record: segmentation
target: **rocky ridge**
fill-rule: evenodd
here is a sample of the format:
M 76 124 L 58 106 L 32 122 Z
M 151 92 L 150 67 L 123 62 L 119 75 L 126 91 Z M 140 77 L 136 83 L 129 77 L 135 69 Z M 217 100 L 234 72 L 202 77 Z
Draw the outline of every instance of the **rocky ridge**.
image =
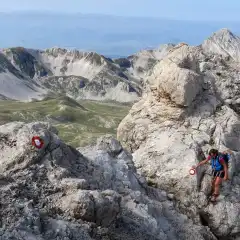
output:
M 41 94 L 45 93 L 44 89 L 40 86 L 38 82 L 34 80 L 26 78 L 24 74 L 12 65 L 11 61 L 1 52 L 0 53 L 0 93 L 1 99 L 10 99 L 29 100 L 32 98 L 39 98 Z
M 47 239 L 65 240 L 116 239 L 133 239 L 172 240 L 176 239 L 216 240 L 215 236 L 211 233 L 207 227 L 195 224 L 184 215 L 175 210 L 173 202 L 169 201 L 165 192 L 149 187 L 145 179 L 137 173 L 130 154 L 122 148 L 121 144 L 109 135 L 99 139 L 97 145 L 76 150 L 62 142 L 57 135 L 57 130 L 46 123 L 39 122 L 27 124 L 19 122 L 13 122 L 8 124 L 0 126 L 0 144 L 1 150 L 0 155 L 1 159 L 0 166 L 0 211 L 1 216 L 0 227 L 0 239 L 42 240 Z M 31 147 L 31 140 L 33 136 L 40 136 L 44 141 L 44 147 L 39 150 Z
M 2 70 L 7 73 L 11 69 L 15 71 L 9 77 L 13 83 L 15 81 L 35 83 L 36 82 L 40 85 L 42 95 L 47 92 L 63 93 L 76 99 L 111 100 L 122 102 L 132 102 L 138 100 L 141 95 L 143 82 L 144 78 L 157 62 L 171 46 L 165 45 L 158 49 L 145 51 L 123 59 L 114 59 L 107 58 L 94 52 L 83 52 L 76 50 L 70 50 L 58 48 L 53 48 L 42 51 L 42 50 L 27 49 L 20 47 L 7 49 L 3 49 L 1 55 L 8 63 Z M 3 82 L 2 94 L 3 96 L 5 91 L 5 97 L 23 100 L 15 94 L 14 87 L 10 86 L 6 79 L 5 73 L 0 78 Z M 13 94 L 6 92 L 6 88 L 11 90 Z
M 120 66 L 124 71 L 130 74 L 138 79 L 142 79 L 144 80 L 151 72 L 151 71 L 156 63 L 164 57 L 174 46 L 173 44 L 164 44 L 159 47 L 159 48 L 152 50 L 144 50 L 137 53 L 126 58 L 115 59 L 114 62 Z
M 120 123 L 118 130 L 118 138 L 133 154 L 133 161 L 139 174 L 143 174 L 151 184 L 170 193 L 179 211 L 186 215 L 198 224 L 203 223 L 208 226 L 218 239 L 240 239 L 240 233 L 240 157 L 240 142 L 239 137 L 240 129 L 239 106 L 240 93 L 239 88 L 239 65 L 238 58 L 232 54 L 237 38 L 227 30 L 221 30 L 203 44 L 199 46 L 178 45 L 159 62 L 155 66 L 151 75 L 147 80 L 143 98 L 131 108 L 129 115 Z M 211 191 L 211 167 L 207 165 L 199 168 L 195 176 L 188 175 L 190 168 L 205 158 L 210 148 L 216 148 L 222 151 L 228 148 L 234 152 L 229 167 L 230 181 L 224 182 L 216 205 L 209 204 L 208 197 Z M 225 55 L 220 52 L 212 53 L 216 44 L 222 45 L 220 49 L 224 49 Z M 227 43 L 223 44 L 226 38 L 232 43 L 230 49 Z M 237 53 L 238 48 L 233 52 Z

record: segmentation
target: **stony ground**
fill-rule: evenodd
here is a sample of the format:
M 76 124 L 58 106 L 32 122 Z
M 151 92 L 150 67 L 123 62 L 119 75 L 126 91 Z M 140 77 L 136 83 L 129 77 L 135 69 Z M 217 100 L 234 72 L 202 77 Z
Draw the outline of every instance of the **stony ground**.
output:
M 7 240 L 80 240 L 101 240 L 132 240 L 136 239 L 143 240 L 183 240 L 187 239 L 206 240 L 216 240 L 207 227 L 195 224 L 189 219 L 175 210 L 173 201 L 168 200 L 167 193 L 147 186 L 146 180 L 137 173 L 130 154 L 124 150 L 118 141 L 109 136 L 104 137 L 98 140 L 97 145 L 76 150 L 62 142 L 57 135 L 57 130 L 46 123 L 39 122 L 27 124 L 19 122 L 14 122 L 0 126 L 0 214 L 1 218 L 0 225 L 0 240 Z M 44 145 L 41 150 L 31 148 L 31 137 L 37 135 L 43 139 Z

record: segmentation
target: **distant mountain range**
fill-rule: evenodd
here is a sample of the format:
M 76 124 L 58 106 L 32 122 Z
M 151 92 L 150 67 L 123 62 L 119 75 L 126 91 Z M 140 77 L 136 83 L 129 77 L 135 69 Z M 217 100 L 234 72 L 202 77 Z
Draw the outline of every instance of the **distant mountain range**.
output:
M 44 50 L 32 49 L 20 47 L 8 48 L 2 49 L 0 53 L 0 99 L 12 99 L 24 101 L 28 101 L 34 99 L 41 99 L 49 95 L 60 94 L 66 95 L 72 98 L 77 99 L 108 100 L 127 103 L 137 101 L 142 95 L 142 91 L 148 76 L 152 74 L 155 65 L 178 46 L 185 43 L 179 43 L 178 45 L 170 44 L 164 44 L 157 48 L 149 50 L 143 50 L 137 53 L 124 58 L 119 58 L 113 59 L 95 52 L 72 50 L 61 48 L 51 48 Z M 227 29 L 222 29 L 203 42 L 199 47 L 203 49 L 206 55 L 216 54 L 221 57 L 225 57 L 230 58 L 236 62 L 240 62 L 240 39 Z
M 26 101 L 33 99 L 41 99 L 47 95 L 62 94 L 69 96 L 75 99 L 110 100 L 121 102 L 132 102 L 137 100 L 141 95 L 144 79 L 151 71 L 155 63 L 163 57 L 174 45 L 170 44 L 166 44 L 157 49 L 143 51 L 125 58 L 110 59 L 95 52 L 86 52 L 75 50 L 71 50 L 60 48 L 52 48 L 44 50 L 29 49 L 20 47 L 2 49 L 0 53 L 0 99 L 12 99 Z
M 186 21 L 151 18 L 129 17 L 120 17 L 104 15 L 68 14 L 41 12 L 16 12 L 12 13 L 0 13 L 0 47 L 5 48 L 19 46 L 41 49 L 50 48 L 54 46 L 62 48 L 72 48 L 84 51 L 93 51 L 112 58 L 122 56 L 127 56 L 135 53 L 143 49 L 156 48 L 161 44 L 170 43 L 176 44 L 180 42 L 186 42 L 192 45 L 198 45 L 212 33 L 223 27 L 230 28 L 235 34 L 240 34 L 240 26 L 238 22 L 214 22 Z

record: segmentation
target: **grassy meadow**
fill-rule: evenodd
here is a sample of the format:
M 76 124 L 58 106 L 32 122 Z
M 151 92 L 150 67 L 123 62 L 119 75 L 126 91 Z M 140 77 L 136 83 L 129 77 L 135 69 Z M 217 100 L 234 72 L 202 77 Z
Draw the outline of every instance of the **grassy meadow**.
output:
M 59 136 L 68 144 L 74 147 L 85 146 L 94 142 L 99 137 L 106 134 L 111 134 L 115 136 L 118 125 L 127 114 L 131 107 L 131 106 L 118 103 L 104 102 L 99 102 L 87 100 L 76 101 L 63 95 L 62 97 L 50 98 L 40 101 L 35 101 L 26 103 L 15 101 L 7 101 L 9 100 L 0 101 L 0 124 L 2 124 L 13 121 L 21 121 L 25 122 L 40 121 L 48 121 L 59 130 Z

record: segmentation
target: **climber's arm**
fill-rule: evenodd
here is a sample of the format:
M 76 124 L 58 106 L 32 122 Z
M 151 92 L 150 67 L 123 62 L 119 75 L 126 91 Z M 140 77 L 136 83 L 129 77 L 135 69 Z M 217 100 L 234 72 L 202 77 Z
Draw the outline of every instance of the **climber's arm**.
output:
M 207 159 L 204 160 L 198 163 L 198 165 L 196 167 L 206 164 L 209 160 L 210 162 L 211 157 L 209 156 L 208 155 Z

